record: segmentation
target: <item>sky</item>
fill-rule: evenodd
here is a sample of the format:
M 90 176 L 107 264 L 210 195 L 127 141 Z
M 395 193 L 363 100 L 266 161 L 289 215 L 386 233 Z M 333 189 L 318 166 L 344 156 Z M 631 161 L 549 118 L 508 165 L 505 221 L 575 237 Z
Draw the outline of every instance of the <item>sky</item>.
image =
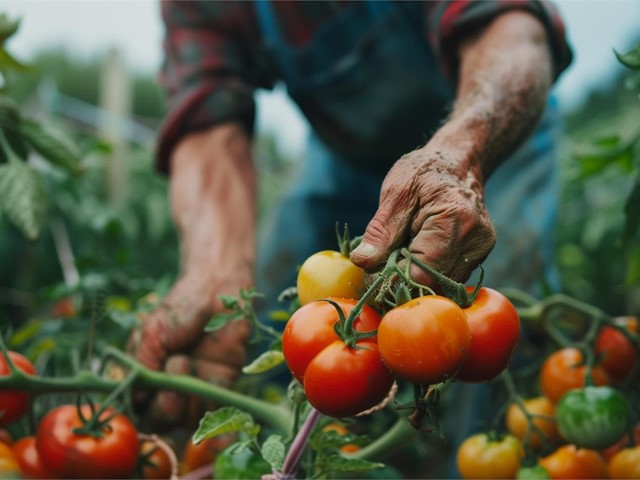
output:
M 156 72 L 161 62 L 163 29 L 157 0 L 5 0 L 0 6 L 0 11 L 22 19 L 20 31 L 8 44 L 8 49 L 26 61 L 39 50 L 54 46 L 64 46 L 68 51 L 81 57 L 101 54 L 114 47 L 121 51 L 129 68 L 145 72 Z M 575 108 L 591 89 L 610 79 L 618 66 L 612 50 L 624 51 L 632 46 L 630 41 L 640 33 L 640 0 L 557 0 L 556 4 L 564 17 L 575 57 L 572 66 L 561 76 L 556 87 L 562 106 L 566 109 Z M 281 147 L 295 154 L 302 150 L 308 127 L 296 108 L 288 99 L 282 88 L 272 92 L 260 92 L 258 96 L 258 110 L 257 129 L 268 131 L 276 135 Z

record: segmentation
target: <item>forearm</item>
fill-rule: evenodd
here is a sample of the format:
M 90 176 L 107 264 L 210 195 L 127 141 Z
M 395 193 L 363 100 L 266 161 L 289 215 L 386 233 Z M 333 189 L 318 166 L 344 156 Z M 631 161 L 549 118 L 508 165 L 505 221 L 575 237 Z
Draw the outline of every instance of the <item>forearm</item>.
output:
M 182 276 L 200 280 L 219 293 L 227 284 L 231 288 L 252 285 L 255 253 L 256 196 L 256 176 L 251 155 L 250 140 L 240 124 L 228 123 L 204 131 L 190 134 L 178 144 L 172 156 L 170 186 L 172 212 L 180 234 L 181 248 Z
M 545 106 L 547 95 L 552 82 L 552 64 L 544 27 L 537 19 L 527 13 L 514 11 L 501 15 L 483 30 L 462 42 L 459 48 L 459 78 L 455 103 L 450 117 L 430 142 L 432 147 L 440 145 L 450 153 L 453 144 L 459 161 L 463 163 L 461 171 L 471 171 L 484 182 L 495 169 L 532 131 Z

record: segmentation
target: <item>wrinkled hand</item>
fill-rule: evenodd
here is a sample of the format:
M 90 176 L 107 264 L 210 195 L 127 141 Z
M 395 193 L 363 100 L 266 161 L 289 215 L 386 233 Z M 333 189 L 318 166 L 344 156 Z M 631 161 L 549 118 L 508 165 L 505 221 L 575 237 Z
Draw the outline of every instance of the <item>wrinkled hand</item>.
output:
M 404 245 L 418 259 L 456 281 L 464 282 L 487 256 L 495 245 L 495 232 L 483 199 L 483 187 L 479 173 L 460 167 L 452 153 L 426 146 L 402 157 L 390 170 L 382 184 L 379 208 L 365 230 L 361 244 L 351 254 L 352 262 L 371 272 L 382 266 L 392 251 Z M 411 274 L 415 281 L 437 289 L 435 280 L 414 264 Z
M 145 317 L 142 324 L 131 335 L 127 349 L 136 359 L 149 368 L 156 370 L 163 370 L 167 373 L 194 375 L 208 382 L 229 388 L 234 385 L 245 362 L 245 348 L 250 328 L 246 321 L 232 322 L 222 329 L 206 335 L 202 330 L 213 313 L 222 309 L 217 293 L 237 295 L 240 289 L 230 289 L 228 285 L 222 291 L 213 283 L 190 277 L 183 277 L 176 284 L 158 308 Z M 167 429 L 180 425 L 195 427 L 206 409 L 214 409 L 215 405 L 207 405 L 197 397 L 188 397 L 177 392 L 161 391 L 152 396 L 140 394 L 136 396 L 137 404 L 146 414 L 145 419 L 158 430 Z

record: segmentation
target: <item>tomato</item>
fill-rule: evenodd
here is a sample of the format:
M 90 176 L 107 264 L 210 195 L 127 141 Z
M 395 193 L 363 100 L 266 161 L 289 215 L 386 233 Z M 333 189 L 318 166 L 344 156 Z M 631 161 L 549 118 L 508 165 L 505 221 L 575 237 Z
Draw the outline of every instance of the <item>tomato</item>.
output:
M 640 479 L 640 445 L 636 445 L 636 446 L 623 449 L 613 456 L 609 462 L 609 477 L 613 479 Z
M 59 478 L 56 474 L 44 465 L 36 448 L 35 436 L 27 436 L 16 441 L 12 447 L 23 477 L 27 479 L 50 479 Z
M 519 341 L 521 328 L 519 316 L 514 306 L 502 293 L 487 287 L 481 287 L 472 305 L 464 309 L 471 331 L 471 346 L 466 362 L 455 376 L 457 380 L 468 382 L 482 382 L 490 380 L 502 372 L 508 365 L 512 355 Z M 474 291 L 476 287 L 466 287 L 469 293 Z
M 557 404 L 556 414 L 559 432 L 568 442 L 584 448 L 601 449 L 611 446 L 621 439 L 628 430 L 630 423 L 630 414 L 628 405 L 623 395 L 613 388 L 606 386 L 597 387 L 589 386 L 582 389 L 571 390 L 562 397 Z
M 582 364 L 583 360 L 583 356 L 579 349 L 573 348 L 563 348 L 554 352 L 546 358 L 541 368 L 540 375 L 540 384 L 543 394 L 553 402 L 555 403 L 567 392 L 572 389 L 583 387 L 585 383 L 586 367 Z M 609 383 L 609 378 L 605 370 L 600 366 L 597 365 L 592 368 L 592 377 L 596 385 L 605 385 Z
M 532 422 L 539 431 L 532 429 L 529 435 L 528 440 L 532 448 L 539 448 L 546 442 L 554 442 L 558 440 L 559 436 L 555 419 L 555 406 L 550 400 L 543 396 L 539 396 L 523 400 L 524 407 L 528 414 L 533 415 Z M 524 441 L 530 428 L 529 421 L 518 404 L 513 403 L 508 406 L 506 417 L 506 423 L 508 431 L 520 439 Z
M 30 407 L 30 396 L 25 392 L 10 390 L 2 390 L 0 393 L 0 425 L 6 425 L 19 419 L 27 412 Z M 9 350 L 8 354 L 15 367 L 19 370 L 30 375 L 35 375 L 36 371 L 31 361 L 19 353 Z M 10 368 L 4 355 L 0 351 L 0 376 L 7 376 L 10 372 Z
M 621 450 L 629 445 L 629 435 L 625 434 L 620 440 L 613 445 L 601 451 L 601 453 L 605 459 L 605 460 L 610 461 L 613 456 Z M 640 423 L 637 423 L 633 428 L 633 445 L 640 444 Z
M 456 460 L 459 473 L 465 479 L 502 479 L 514 478 L 520 467 L 523 454 L 522 444 L 519 439 L 509 434 L 504 435 L 496 440 L 486 433 L 479 433 L 467 438 L 458 448 Z
M 172 462 L 168 452 L 163 448 L 151 440 L 145 440 L 141 442 L 139 455 L 142 460 L 141 465 L 141 478 L 146 479 L 167 479 L 171 478 L 172 472 Z
M 289 369 L 298 380 L 303 383 L 304 372 L 312 359 L 321 351 L 330 344 L 340 339 L 333 329 L 339 318 L 336 308 L 330 303 L 322 300 L 318 300 L 307 304 L 296 310 L 286 324 L 282 338 L 282 351 Z M 379 327 L 381 316 L 369 306 L 365 305 L 360 314 L 354 321 L 354 330 L 361 332 L 373 331 Z M 357 303 L 356 299 L 343 299 L 331 298 L 332 301 L 336 302 L 347 317 Z
M 601 364 L 613 380 L 619 381 L 623 380 L 630 372 L 638 360 L 638 355 L 631 342 L 618 330 L 613 327 L 605 325 L 599 332 L 596 340 L 595 349 L 596 354 L 602 355 L 602 360 Z M 638 329 L 638 320 L 634 317 L 616 317 L 616 323 L 627 328 L 629 331 L 637 333 Z
M 465 314 L 457 304 L 446 297 L 435 295 L 428 295 L 411 300 L 392 309 L 384 315 L 378 329 L 378 344 L 383 360 L 398 376 L 417 384 L 435 384 L 454 377 L 467 359 L 471 344 L 471 330 Z
M 67 478 L 126 478 L 132 476 L 136 468 L 138 457 L 138 445 L 137 430 L 128 418 L 109 407 L 99 416 L 102 421 L 110 418 L 101 430 L 101 436 L 75 433 L 74 429 L 82 427 L 83 422 L 75 405 L 62 405 L 48 412 L 39 423 L 36 435 L 36 445 L 43 463 L 58 475 Z M 83 418 L 91 417 L 90 405 L 81 405 L 81 409 Z
M 212 465 L 218 454 L 234 441 L 234 436 L 230 435 L 221 435 L 208 439 L 206 439 L 197 444 L 194 443 L 190 437 L 183 450 L 180 467 L 180 474 L 186 474 L 206 465 Z
M 322 430 L 323 432 L 327 432 L 331 431 L 335 432 L 342 437 L 347 436 L 350 432 L 342 423 L 333 422 L 326 425 Z M 353 443 L 346 443 L 340 447 L 340 451 L 344 453 L 354 453 L 359 450 L 361 450 L 359 446 Z
M 0 442 L 0 478 L 20 478 L 20 470 L 19 465 L 17 459 L 10 446 Z
M 254 480 L 259 479 L 264 475 L 272 472 L 271 466 L 257 453 L 248 447 L 237 451 L 233 445 L 220 452 L 213 465 L 213 477 L 217 480 L 224 480 L 228 479 L 235 480 Z
M 552 479 L 599 479 L 608 478 L 607 473 L 607 465 L 604 459 L 596 450 L 588 449 L 581 449 L 571 444 L 567 444 L 561 446 L 546 456 L 540 459 L 539 463 L 549 474 Z
M 342 340 L 335 341 L 317 354 L 309 364 L 304 375 L 304 391 L 310 404 L 323 414 L 334 417 L 344 417 L 356 415 L 382 402 L 388 393 L 396 377 L 382 362 L 376 340 L 365 339 L 357 342 L 355 348 L 347 346 Z
M 307 258 L 300 267 L 297 278 L 297 289 L 299 301 L 302 306 L 317 299 L 332 297 L 359 299 L 365 288 L 364 271 L 352 263 L 349 258 L 337 251 L 325 250 L 316 253 Z
M 10 446 L 13 444 L 13 437 L 9 431 L 5 429 L 1 428 L 3 429 L 0 429 L 0 442 Z

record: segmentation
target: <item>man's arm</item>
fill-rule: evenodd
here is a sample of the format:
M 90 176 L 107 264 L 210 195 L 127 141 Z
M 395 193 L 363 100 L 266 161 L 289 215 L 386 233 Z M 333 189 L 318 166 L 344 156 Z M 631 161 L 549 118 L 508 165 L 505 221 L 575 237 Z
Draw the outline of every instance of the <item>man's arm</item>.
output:
M 458 281 L 464 281 L 487 256 L 495 244 L 495 232 L 484 203 L 484 183 L 490 174 L 532 131 L 544 108 L 546 97 L 552 81 L 552 62 L 544 28 L 535 17 L 525 12 L 511 11 L 497 17 L 483 29 L 465 38 L 458 46 L 459 70 L 456 100 L 452 114 L 426 145 L 402 157 L 392 168 L 383 182 L 379 208 L 367 227 L 361 245 L 350 255 L 355 264 L 369 270 L 377 269 L 393 250 L 410 239 L 409 249 L 417 258 Z M 417 268 L 412 273 L 416 279 L 434 287 L 434 280 Z

